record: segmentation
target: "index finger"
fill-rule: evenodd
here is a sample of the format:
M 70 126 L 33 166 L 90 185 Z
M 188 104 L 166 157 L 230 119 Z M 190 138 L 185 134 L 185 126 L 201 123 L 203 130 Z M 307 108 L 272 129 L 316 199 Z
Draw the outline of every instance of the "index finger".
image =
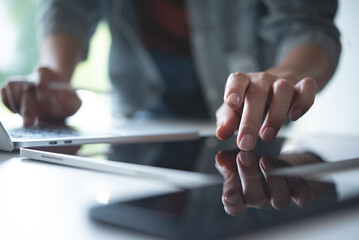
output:
M 23 117 L 23 125 L 26 126 L 35 125 L 37 121 L 38 115 L 38 105 L 36 99 L 35 92 L 35 88 L 33 87 L 26 87 L 23 92 L 23 95 L 21 101 L 19 114 Z

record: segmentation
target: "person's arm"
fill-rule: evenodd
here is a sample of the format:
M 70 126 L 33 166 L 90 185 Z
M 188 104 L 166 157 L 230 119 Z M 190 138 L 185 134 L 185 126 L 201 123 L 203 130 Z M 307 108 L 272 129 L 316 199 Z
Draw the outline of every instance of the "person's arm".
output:
M 83 47 L 79 41 L 75 38 L 70 35 L 62 33 L 56 33 L 58 34 L 53 34 L 46 37 L 41 45 L 41 49 L 40 60 L 38 66 L 48 68 L 55 72 L 59 77 L 60 81 L 70 82 L 72 76 L 76 66 L 83 58 L 84 52 Z
M 295 121 L 308 111 L 313 104 L 316 92 L 324 87 L 334 72 L 337 65 L 340 50 L 339 35 L 333 23 L 336 7 L 335 0 L 324 6 L 326 2 L 318 1 L 277 1 L 267 0 L 269 15 L 267 25 L 263 24 L 265 30 L 260 30 L 272 45 L 276 47 L 278 63 L 271 68 L 263 72 L 253 73 L 234 73 L 229 76 L 225 89 L 224 102 L 217 112 L 217 136 L 221 139 L 225 139 L 231 136 L 238 128 L 237 144 L 241 150 L 252 150 L 255 146 L 258 133 L 265 142 L 274 138 L 288 115 L 291 120 Z M 268 113 L 264 112 L 268 105 Z
M 39 63 L 32 74 L 23 78 L 30 80 L 29 82 L 20 81 L 10 78 L 1 90 L 2 99 L 5 105 L 14 113 L 18 113 L 23 117 L 24 125 L 33 125 L 40 121 L 62 121 L 67 117 L 75 113 L 81 107 L 81 102 L 75 91 L 70 86 L 70 81 L 76 66 L 80 61 L 86 59 L 89 44 L 89 40 L 94 31 L 101 16 L 98 0 L 44 0 L 41 7 L 38 17 L 40 21 L 41 50 Z
M 242 74 L 232 74 L 227 82 L 226 91 L 224 98 L 226 103 L 222 105 L 217 114 L 218 125 L 217 136 L 222 139 L 227 138 L 232 135 L 240 122 L 238 138 L 238 144 L 241 149 L 246 150 L 254 149 L 256 137 L 259 132 L 263 140 L 270 140 L 274 138 L 288 115 L 291 121 L 295 121 L 308 111 L 313 104 L 316 92 L 323 88 L 325 84 L 329 81 L 335 69 L 330 60 L 330 57 L 319 47 L 314 45 L 306 44 L 295 48 L 285 56 L 283 60 L 279 65 L 268 70 L 262 73 Z M 266 118 L 262 124 L 264 110 L 266 105 L 270 106 Z M 238 103 L 232 102 L 233 94 L 235 99 L 239 99 Z M 247 106 L 242 107 L 245 101 Z
M 70 87 L 70 81 L 75 67 L 82 58 L 83 52 L 83 48 L 78 40 L 69 35 L 63 34 L 52 34 L 45 38 L 41 47 L 41 54 L 40 61 L 35 71 L 29 76 L 24 78 L 29 80 L 29 82 L 17 81 L 10 77 L 8 81 L 2 88 L 2 99 L 6 106 L 15 113 L 19 113 L 23 117 L 24 125 L 33 125 L 40 121 L 60 121 L 73 114 L 80 108 L 81 102 L 75 91 Z M 60 88 L 55 86 L 56 84 L 64 86 Z
M 330 58 L 324 50 L 318 46 L 310 44 L 305 44 L 297 47 L 290 52 L 288 54 L 282 61 L 278 66 L 272 68 L 267 70 L 267 72 L 280 77 L 287 79 L 293 79 L 294 83 L 306 77 L 314 78 L 317 86 L 317 91 L 321 91 L 329 81 L 335 71 L 335 67 L 331 62 Z

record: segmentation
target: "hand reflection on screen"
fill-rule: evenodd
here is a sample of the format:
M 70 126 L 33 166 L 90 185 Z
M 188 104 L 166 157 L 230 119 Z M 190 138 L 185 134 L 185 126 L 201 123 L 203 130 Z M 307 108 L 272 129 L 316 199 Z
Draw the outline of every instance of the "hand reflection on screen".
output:
M 299 208 L 304 208 L 308 207 L 314 202 L 316 198 L 321 196 L 327 191 L 326 184 L 317 183 L 313 186 L 308 182 L 303 179 L 298 177 L 272 176 L 267 173 L 271 170 L 278 167 L 291 166 L 292 162 L 268 157 L 270 156 L 257 157 L 254 152 L 240 152 L 220 151 L 216 156 L 216 166 L 219 172 L 223 175 L 224 179 L 222 201 L 226 212 L 231 215 L 238 215 L 245 211 L 245 207 L 262 208 L 270 206 L 279 210 L 287 208 L 292 200 Z M 313 154 L 313 161 L 319 161 Z M 289 159 L 294 159 L 292 154 Z

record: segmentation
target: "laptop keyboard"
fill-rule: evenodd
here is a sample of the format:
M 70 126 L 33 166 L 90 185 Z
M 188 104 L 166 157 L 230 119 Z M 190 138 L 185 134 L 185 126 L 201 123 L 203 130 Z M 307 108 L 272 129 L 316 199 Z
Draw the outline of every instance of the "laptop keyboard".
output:
M 72 129 L 67 128 L 41 127 L 25 127 L 27 128 L 22 128 L 14 129 L 9 131 L 9 135 L 14 138 L 21 139 L 25 139 L 44 138 L 50 138 L 69 137 L 78 136 L 79 134 L 78 132 Z

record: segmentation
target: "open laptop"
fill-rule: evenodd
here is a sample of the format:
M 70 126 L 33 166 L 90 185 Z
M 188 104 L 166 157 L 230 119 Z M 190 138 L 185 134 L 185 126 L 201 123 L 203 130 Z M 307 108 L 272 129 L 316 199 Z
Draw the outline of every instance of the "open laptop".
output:
M 81 129 L 81 126 L 71 127 L 64 125 L 52 125 L 32 127 L 22 127 L 10 129 L 6 129 L 0 120 L 0 150 L 7 151 L 12 151 L 21 147 L 36 147 L 43 146 L 66 145 L 74 145 L 90 143 L 119 143 L 142 142 L 165 141 L 190 139 L 194 139 L 198 138 L 198 133 L 195 131 L 186 129 L 170 128 L 163 128 L 151 127 L 151 125 L 140 127 L 135 131 L 127 128 L 127 126 L 110 127 L 105 131 L 102 127 L 100 130 L 96 130 L 96 124 L 90 131 L 88 127 L 85 129 Z

